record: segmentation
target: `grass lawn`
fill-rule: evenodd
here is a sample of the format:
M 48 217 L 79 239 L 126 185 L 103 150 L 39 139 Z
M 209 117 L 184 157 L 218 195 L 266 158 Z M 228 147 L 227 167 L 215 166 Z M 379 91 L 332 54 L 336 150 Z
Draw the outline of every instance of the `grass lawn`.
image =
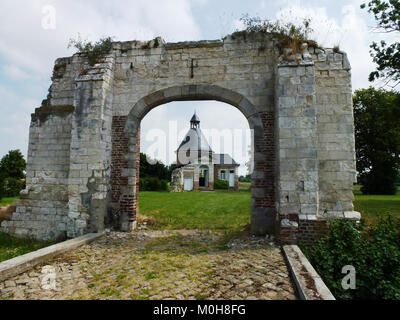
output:
M 15 200 L 17 200 L 20 198 L 18 197 L 13 197 L 9 198 L 2 198 L 0 201 L 0 207 L 5 207 L 13 204 Z
M 237 231 L 250 223 L 250 183 L 240 183 L 240 192 L 226 192 L 218 191 L 214 193 L 191 192 L 185 193 L 145 192 L 140 192 L 139 210 L 140 212 L 139 217 L 149 222 L 151 228 L 160 229 L 203 229 L 233 231 Z M 361 212 L 364 219 L 369 223 L 374 223 L 378 221 L 380 215 L 390 213 L 400 217 L 400 189 L 397 194 L 392 196 L 380 195 L 363 195 L 360 191 L 360 186 L 355 186 L 354 192 L 355 194 L 355 210 Z
M 250 224 L 251 195 L 249 191 L 231 192 L 218 191 L 216 192 L 189 192 L 179 193 L 157 192 L 140 192 L 139 209 L 139 219 L 144 219 L 149 218 L 149 227 L 157 229 L 188 229 L 232 231 L 237 231 Z
M 34 251 L 53 244 L 49 242 L 41 242 L 29 239 L 19 239 L 0 232 L 0 262 L 11 259 L 18 256 Z
M 355 196 L 354 206 L 356 211 L 361 212 L 363 218 L 369 223 L 373 223 L 378 221 L 380 215 L 389 213 L 394 215 L 400 217 L 400 188 L 396 195 L 363 195 L 360 190 L 360 186 L 355 186 L 354 192 Z

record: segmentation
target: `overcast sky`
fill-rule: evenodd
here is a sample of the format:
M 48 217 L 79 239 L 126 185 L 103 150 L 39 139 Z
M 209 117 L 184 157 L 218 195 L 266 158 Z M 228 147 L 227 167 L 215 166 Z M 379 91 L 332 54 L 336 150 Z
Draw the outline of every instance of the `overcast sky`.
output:
M 263 0 L 123 0 L 88 0 L 82 1 L 68 0 L 0 0 L 0 157 L 12 149 L 20 149 L 26 156 L 27 150 L 30 115 L 47 95 L 53 65 L 56 58 L 74 54 L 73 49 L 67 49 L 68 41 L 79 33 L 86 38 L 95 40 L 102 36 L 114 36 L 116 40 L 148 40 L 160 35 L 168 42 L 188 40 L 218 39 L 240 28 L 239 18 L 244 14 L 270 19 L 283 18 L 294 19 L 313 18 L 312 27 L 316 31 L 313 37 L 325 46 L 330 47 L 337 45 L 348 54 L 353 70 L 353 89 L 369 87 L 368 75 L 374 68 L 369 52 L 369 44 L 374 40 L 380 40 L 381 34 L 372 34 L 369 29 L 374 26 L 373 17 L 359 7 L 363 1 L 357 0 L 350 1 L 296 0 L 291 1 Z M 195 108 L 202 121 L 203 128 L 218 129 L 248 129 L 248 125 L 243 115 L 231 106 L 214 102 L 195 102 L 193 103 L 171 103 L 153 110 L 142 122 L 142 133 L 143 149 L 148 149 L 154 141 L 145 141 L 154 137 L 154 131 L 149 130 L 160 128 L 167 130 L 171 124 L 166 120 L 177 120 L 178 132 L 188 129 L 188 122 Z M 43 28 L 43 18 L 55 8 L 55 21 L 45 20 L 47 26 L 55 24 L 55 28 Z M 165 162 L 173 162 L 173 152 L 177 147 L 172 145 L 167 146 Z M 215 144 L 210 142 L 215 152 L 221 152 Z M 244 174 L 244 166 L 240 170 Z

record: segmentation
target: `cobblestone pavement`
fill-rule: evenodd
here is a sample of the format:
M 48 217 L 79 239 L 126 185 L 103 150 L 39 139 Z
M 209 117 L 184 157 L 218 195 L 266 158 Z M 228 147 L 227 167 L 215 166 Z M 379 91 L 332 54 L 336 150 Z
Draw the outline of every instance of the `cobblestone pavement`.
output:
M 129 234 L 111 232 L 95 242 L 58 257 L 44 265 L 38 266 L 29 272 L 0 283 L 0 299 L 60 299 L 64 300 L 75 299 L 149 299 L 153 300 L 170 299 L 176 300 L 187 299 L 222 299 L 226 300 L 263 299 L 268 300 L 297 299 L 280 249 L 266 242 L 265 238 L 258 238 L 242 235 L 234 239 L 208 231 L 154 231 L 142 229 Z M 51 275 L 45 270 L 55 270 L 55 282 L 51 280 Z

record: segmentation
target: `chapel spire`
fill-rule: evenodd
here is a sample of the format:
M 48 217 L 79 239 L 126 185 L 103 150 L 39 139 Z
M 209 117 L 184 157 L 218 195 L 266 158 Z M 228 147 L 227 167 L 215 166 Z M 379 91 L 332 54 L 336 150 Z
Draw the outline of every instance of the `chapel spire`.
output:
M 195 111 L 193 116 L 190 122 L 191 124 L 191 128 L 195 128 L 195 129 L 200 127 L 200 120 L 198 116 L 197 115 L 196 111 Z

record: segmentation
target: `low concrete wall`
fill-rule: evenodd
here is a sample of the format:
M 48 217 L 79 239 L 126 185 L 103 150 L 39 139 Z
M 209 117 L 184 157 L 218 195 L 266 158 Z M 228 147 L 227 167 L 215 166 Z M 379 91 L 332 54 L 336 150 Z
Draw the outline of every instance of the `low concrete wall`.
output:
M 286 246 L 283 246 L 283 251 L 288 263 L 290 271 L 292 275 L 299 294 L 300 299 L 305 300 L 336 300 L 326 285 L 297 245 L 290 245 Z
M 104 233 L 96 233 L 94 234 L 88 234 L 81 237 L 70 240 L 54 245 L 17 257 L 0 263 L 0 281 L 3 281 L 17 275 L 25 272 L 37 265 L 46 261 L 56 256 L 72 250 L 89 243 L 95 240 L 104 235 Z

